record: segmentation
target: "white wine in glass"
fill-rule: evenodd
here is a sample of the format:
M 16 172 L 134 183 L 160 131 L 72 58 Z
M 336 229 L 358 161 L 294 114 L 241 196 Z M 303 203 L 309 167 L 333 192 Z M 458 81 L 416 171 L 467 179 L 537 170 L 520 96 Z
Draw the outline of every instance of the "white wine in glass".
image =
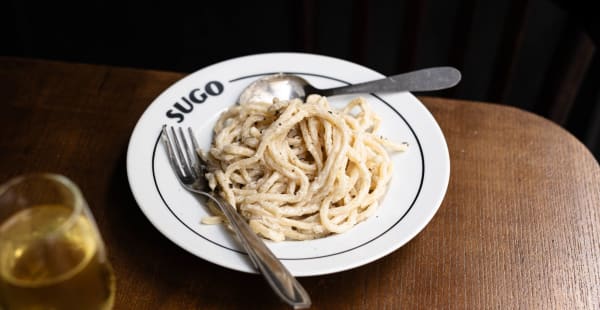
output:
M 70 181 L 62 176 L 50 174 L 38 174 L 18 177 L 0 186 L 0 309 L 111 309 L 114 301 L 115 287 L 115 277 L 106 255 L 106 251 L 92 215 L 78 188 Z

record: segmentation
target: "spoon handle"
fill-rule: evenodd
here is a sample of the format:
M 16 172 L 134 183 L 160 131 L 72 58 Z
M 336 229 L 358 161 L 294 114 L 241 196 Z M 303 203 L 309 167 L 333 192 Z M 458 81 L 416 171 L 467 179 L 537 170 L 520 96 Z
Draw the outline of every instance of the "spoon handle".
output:
M 409 72 L 392 76 L 382 79 L 340 87 L 317 90 L 322 96 L 330 96 L 355 93 L 366 93 L 389 92 L 409 91 L 413 92 L 424 91 L 432 91 L 444 89 L 455 86 L 461 80 L 461 75 L 460 71 L 452 67 L 434 67 L 430 68 L 424 69 Z

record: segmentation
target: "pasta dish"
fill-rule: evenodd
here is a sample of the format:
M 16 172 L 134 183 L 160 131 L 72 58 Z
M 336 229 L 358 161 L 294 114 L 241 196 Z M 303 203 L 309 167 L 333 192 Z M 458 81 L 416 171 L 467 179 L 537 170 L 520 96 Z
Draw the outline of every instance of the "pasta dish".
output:
M 333 109 L 325 97 L 310 95 L 305 102 L 298 100 L 240 104 L 229 109 L 222 114 L 215 125 L 213 141 L 209 150 L 200 154 L 212 167 L 206 177 L 211 188 L 228 201 L 248 222 L 252 230 L 263 237 L 275 241 L 316 239 L 335 233 L 342 233 L 374 214 L 392 176 L 392 164 L 388 152 L 401 152 L 407 149 L 408 143 L 394 143 L 377 134 L 381 121 L 364 98 L 356 98 L 341 109 Z M 214 215 L 201 220 L 206 224 L 220 223 L 225 219 L 213 205 Z

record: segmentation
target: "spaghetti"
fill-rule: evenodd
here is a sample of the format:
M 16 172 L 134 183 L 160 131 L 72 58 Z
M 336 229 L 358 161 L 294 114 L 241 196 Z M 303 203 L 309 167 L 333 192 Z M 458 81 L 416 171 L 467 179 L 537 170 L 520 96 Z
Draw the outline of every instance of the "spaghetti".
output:
M 233 107 L 222 114 L 215 125 L 213 141 L 209 151 L 201 154 L 213 168 L 206 176 L 210 186 L 239 211 L 257 234 L 274 241 L 315 239 L 335 233 L 343 233 L 373 214 L 378 206 L 378 202 L 385 193 L 392 174 L 392 164 L 387 151 L 406 151 L 407 143 L 395 144 L 376 134 L 380 124 L 380 119 L 363 98 L 356 98 L 339 110 L 332 108 L 325 97 L 310 95 L 305 103 L 299 100 L 241 104 Z M 203 223 L 217 223 L 225 219 L 221 214 L 203 219 Z

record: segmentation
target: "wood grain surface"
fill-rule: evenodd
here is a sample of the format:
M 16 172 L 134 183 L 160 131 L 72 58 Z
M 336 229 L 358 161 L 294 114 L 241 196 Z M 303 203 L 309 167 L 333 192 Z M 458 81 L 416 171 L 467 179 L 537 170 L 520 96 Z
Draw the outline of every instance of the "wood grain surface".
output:
M 418 236 L 397 251 L 373 263 L 351 270 L 330 275 L 299 278 L 312 297 L 314 309 L 600 309 L 600 166 L 587 149 L 565 130 L 545 119 L 519 109 L 487 103 L 420 97 L 439 123 L 447 140 L 451 158 L 451 176 L 447 194 L 436 216 Z M 65 174 L 80 186 L 96 218 L 117 275 L 116 309 L 285 309 L 261 277 L 225 269 L 193 256 L 172 243 L 154 228 L 139 209 L 129 189 L 125 166 L 126 149 L 130 135 L 140 115 L 155 97 L 185 74 L 103 66 L 0 57 L 0 183 L 22 173 L 47 171 Z

